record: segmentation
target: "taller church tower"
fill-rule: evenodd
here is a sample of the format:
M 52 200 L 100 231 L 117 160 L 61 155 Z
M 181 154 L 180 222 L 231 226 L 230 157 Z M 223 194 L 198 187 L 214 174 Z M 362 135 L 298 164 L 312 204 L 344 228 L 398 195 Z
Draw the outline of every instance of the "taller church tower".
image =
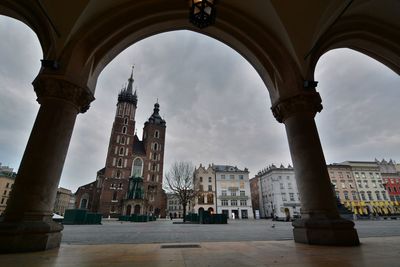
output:
M 128 85 L 122 89 L 118 96 L 118 100 L 115 115 L 108 147 L 108 150 L 105 167 L 100 175 L 98 175 L 98 185 L 101 185 L 101 192 L 99 202 L 100 206 L 99 212 L 106 214 L 122 214 L 122 200 L 125 196 L 128 185 L 128 180 L 131 175 L 132 165 L 132 151 L 135 133 L 135 116 L 137 105 L 137 98 L 136 89 L 133 94 L 133 70 L 128 81 Z

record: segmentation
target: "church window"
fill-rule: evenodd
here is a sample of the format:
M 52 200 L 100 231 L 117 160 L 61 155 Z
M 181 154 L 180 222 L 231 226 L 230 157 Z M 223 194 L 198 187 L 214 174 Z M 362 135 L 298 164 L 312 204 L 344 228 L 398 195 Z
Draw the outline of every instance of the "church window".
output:
M 122 183 L 119 183 L 119 188 L 121 189 L 123 185 Z
M 119 151 L 119 155 L 124 155 L 124 148 L 122 147 L 120 147 Z
M 127 127 L 125 126 L 123 126 L 122 131 L 123 134 L 126 134 L 127 132 Z
M 117 179 L 118 178 L 121 178 L 121 171 L 118 170 L 116 174 Z
M 124 124 L 127 125 L 128 123 L 128 118 L 126 116 L 124 119 Z
M 157 142 L 156 144 L 155 142 L 153 146 L 154 150 L 156 150 L 157 152 L 158 146 Z
M 122 167 L 122 159 L 120 158 L 119 157 L 117 165 L 118 167 Z
M 114 191 L 113 194 L 113 200 L 117 200 L 117 191 Z
M 133 163 L 132 175 L 135 177 L 140 177 L 142 176 L 143 162 L 141 158 L 136 158 Z
M 159 138 L 159 132 L 157 129 L 154 134 L 155 139 L 156 138 Z
M 152 169 L 154 171 L 156 171 L 156 164 L 153 164 Z
M 157 160 L 157 154 L 155 152 L 153 155 L 153 160 Z
M 155 177 L 154 173 L 151 177 L 151 181 L 154 182 L 155 181 Z
M 125 137 L 123 135 L 121 139 L 121 144 L 125 144 Z

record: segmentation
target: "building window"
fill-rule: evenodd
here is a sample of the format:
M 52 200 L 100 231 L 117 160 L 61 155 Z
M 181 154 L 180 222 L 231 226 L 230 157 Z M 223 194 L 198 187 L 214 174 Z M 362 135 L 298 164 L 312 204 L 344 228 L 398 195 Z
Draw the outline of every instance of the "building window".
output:
M 346 187 L 345 183 L 341 181 L 341 185 L 342 189 L 345 189 Z
M 224 206 L 228 206 L 228 200 L 221 200 L 221 205 Z
M 367 191 L 367 193 L 369 200 L 373 200 L 372 193 L 371 191 Z
M 292 185 L 289 181 L 288 185 L 288 189 L 292 189 Z
M 349 198 L 348 191 L 344 191 L 343 194 L 344 192 L 344 196 L 345 200 L 349 200 Z
M 141 158 L 137 158 L 133 161 L 132 176 L 135 177 L 141 177 L 142 175 L 143 166 L 143 162 Z
M 290 201 L 295 201 L 294 197 L 294 193 L 289 193 L 290 199 Z
M 212 185 L 208 185 L 208 191 L 212 191 Z
M 124 155 L 124 148 L 122 147 L 120 147 L 119 151 L 119 155 Z
M 200 182 L 203 182 L 203 177 L 200 177 Z
M 113 194 L 113 196 L 112 200 L 117 200 L 117 191 L 114 191 Z
M 237 200 L 231 200 L 231 206 L 237 206 Z
M 239 175 L 239 179 L 241 180 L 245 179 L 243 177 L 243 175 Z
M 127 116 L 124 120 L 124 124 L 127 125 L 128 124 L 128 120 Z
M 125 137 L 123 135 L 121 138 L 121 142 L 119 143 L 124 144 L 125 144 Z
M 377 200 L 381 200 L 381 197 L 379 191 L 377 191 L 375 192 L 376 198 Z
M 369 188 L 368 181 L 364 180 L 363 183 L 364 181 L 364 186 L 365 188 Z
M 122 159 L 120 158 L 119 157 L 117 165 L 118 167 L 122 167 Z
M 284 189 L 284 184 L 282 183 L 280 183 L 280 189 Z
M 240 200 L 240 206 L 247 206 L 247 200 Z
M 213 202 L 213 194 L 207 194 L 207 204 L 213 204 L 214 200 Z
M 281 196 L 282 194 L 282 201 L 287 201 L 286 193 L 282 193 Z
M 245 191 L 240 191 L 240 196 L 245 196 Z
M 352 193 L 352 196 L 353 200 L 358 200 L 357 193 L 354 191 L 350 192 Z
M 383 191 L 381 192 L 384 200 L 388 200 L 387 197 L 386 193 L 387 192 Z
M 223 179 L 225 179 L 225 175 L 221 175 L 221 179 L 225 180 Z
M 362 201 L 363 200 L 366 200 L 365 194 L 362 190 L 362 192 L 360 192 L 361 196 Z
M 236 191 L 234 190 L 231 191 L 231 196 L 236 196 Z
M 209 177 L 208 182 L 211 183 L 212 182 L 212 178 L 210 177 Z
M 198 198 L 198 204 L 204 204 L 204 196 L 202 195 L 201 194 Z
M 156 143 L 154 143 L 153 148 L 156 152 L 158 148 L 158 144 Z
M 127 127 L 125 126 L 123 126 L 122 131 L 123 134 L 126 134 L 127 132 Z
M 222 190 L 222 196 L 227 196 L 227 191 L 226 190 Z
M 230 179 L 233 180 L 234 180 L 234 175 L 230 175 Z
M 157 138 L 159 138 L 159 132 L 157 129 L 154 133 L 154 137 Z

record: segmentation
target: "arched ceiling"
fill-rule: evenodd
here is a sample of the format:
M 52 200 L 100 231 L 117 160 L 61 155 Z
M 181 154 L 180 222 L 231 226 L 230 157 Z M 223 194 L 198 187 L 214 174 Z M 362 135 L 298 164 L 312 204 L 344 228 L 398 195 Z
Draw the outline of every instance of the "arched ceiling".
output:
M 400 24 L 399 20 L 400 0 L 324 0 L 293 1 L 289 0 L 218 0 L 216 25 L 202 30 L 195 29 L 188 21 L 188 9 L 189 5 L 187 0 L 91 0 L 69 1 L 39 0 L 3 0 L 0 4 L 0 13 L 22 20 L 36 32 L 42 44 L 44 55 L 50 59 L 61 61 L 61 68 L 58 74 L 68 76 L 73 82 L 87 86 L 94 91 L 97 77 L 106 64 L 121 51 L 134 42 L 153 34 L 165 31 L 179 29 L 187 29 L 201 32 L 222 41 L 239 52 L 254 66 L 269 88 L 272 102 L 277 98 L 292 94 L 291 88 L 299 87 L 303 79 L 313 79 L 313 69 L 320 55 L 333 48 L 346 47 L 356 49 L 373 57 L 400 73 L 400 54 L 398 41 L 400 37 Z M 375 27 L 364 26 L 363 22 L 381 26 Z M 379 39 L 386 40 L 376 45 Z

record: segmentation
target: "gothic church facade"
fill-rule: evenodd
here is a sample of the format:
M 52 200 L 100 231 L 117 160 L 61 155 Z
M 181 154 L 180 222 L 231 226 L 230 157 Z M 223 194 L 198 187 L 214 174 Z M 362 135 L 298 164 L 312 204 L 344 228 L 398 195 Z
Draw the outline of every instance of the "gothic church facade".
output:
M 159 104 L 155 103 L 153 113 L 144 124 L 142 139 L 141 141 L 135 132 L 135 116 L 138 100 L 136 92 L 133 92 L 133 72 L 128 80 L 128 85 L 119 93 L 115 117 L 109 143 L 105 167 L 98 171 L 96 181 L 79 187 L 76 193 L 76 207 L 86 209 L 90 211 L 102 213 L 104 217 L 116 217 L 120 215 L 139 214 L 150 214 L 165 217 L 166 201 L 166 195 L 162 188 L 164 153 L 165 145 L 166 123 L 159 114 Z

